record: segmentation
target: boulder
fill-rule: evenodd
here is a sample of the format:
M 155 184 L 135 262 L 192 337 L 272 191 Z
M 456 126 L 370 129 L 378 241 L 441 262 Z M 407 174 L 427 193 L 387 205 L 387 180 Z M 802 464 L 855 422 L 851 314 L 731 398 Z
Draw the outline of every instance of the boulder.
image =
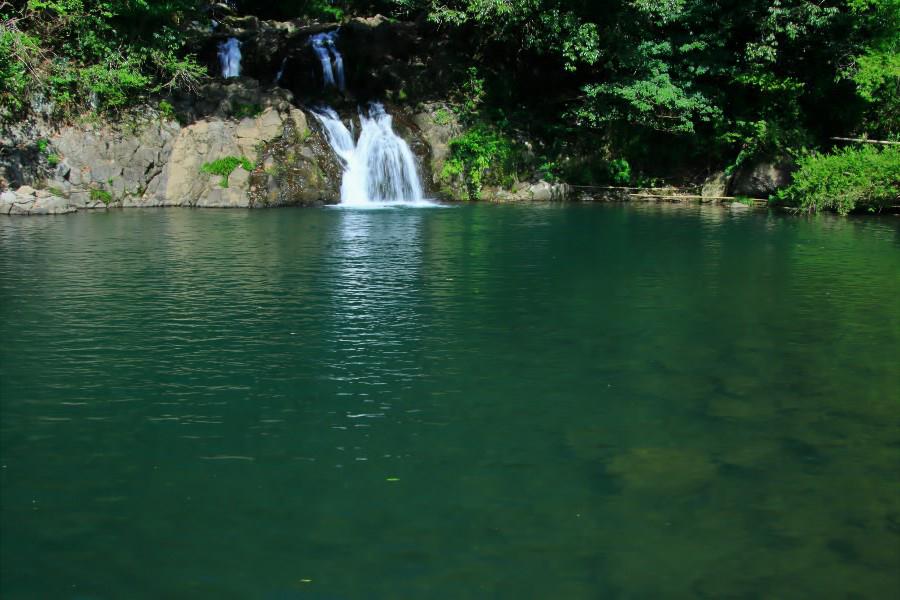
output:
M 569 186 L 565 184 L 553 184 L 543 180 L 528 187 L 525 193 L 526 197 L 530 196 L 530 200 L 540 202 L 547 202 L 552 201 L 557 202 L 564 201 L 568 198 L 570 190 Z
M 412 120 L 421 132 L 421 136 L 431 149 L 431 162 L 432 184 L 439 184 L 443 167 L 450 153 L 449 142 L 463 132 L 457 114 L 442 103 L 430 103 L 422 106 L 420 111 L 413 115 Z
M 764 200 L 792 182 L 792 175 L 796 165 L 789 158 L 775 161 L 755 163 L 755 164 L 739 167 L 734 176 L 729 187 L 730 195 L 735 196 L 745 196 Z
M 569 200 L 572 196 L 572 188 L 566 184 L 549 182 L 542 180 L 535 183 L 529 183 L 521 182 L 517 183 L 510 189 L 489 186 L 482 189 L 481 196 L 483 200 L 498 203 L 521 202 L 561 202 Z
M 43 198 L 39 198 L 34 204 L 30 210 L 30 214 L 63 214 L 75 212 L 76 208 L 70 205 L 67 199 L 55 196 L 50 196 Z
M 43 190 L 38 190 L 39 195 L 21 194 L 8 191 L 0 195 L 0 214 L 15 215 L 51 215 L 75 212 L 76 208 L 70 205 L 67 199 L 53 195 Z
M 286 122 L 283 135 L 265 146 L 259 160 L 261 167 L 255 170 L 250 179 L 251 206 L 260 207 L 294 205 L 306 206 L 337 203 L 340 199 L 340 188 L 343 170 L 327 141 L 325 135 L 318 127 L 309 130 L 306 126 L 306 116 L 300 111 L 295 111 Z
M 7 191 L 0 194 L 0 214 L 8 215 L 11 211 L 17 200 L 17 197 L 15 193 L 11 191 Z
M 723 170 L 712 174 L 703 182 L 701 189 L 701 198 L 719 198 L 726 197 L 728 193 L 729 178 Z

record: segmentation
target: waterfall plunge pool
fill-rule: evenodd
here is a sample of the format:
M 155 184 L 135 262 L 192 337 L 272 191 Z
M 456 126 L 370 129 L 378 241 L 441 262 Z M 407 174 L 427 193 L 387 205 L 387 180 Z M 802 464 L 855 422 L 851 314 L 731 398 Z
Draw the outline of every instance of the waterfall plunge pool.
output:
M 0 591 L 8 598 L 493 598 L 892 597 L 900 585 L 900 408 L 900 304 L 900 227 L 896 218 L 801 218 L 707 207 L 560 205 L 464 205 L 451 210 L 230 210 L 138 209 L 0 221 Z

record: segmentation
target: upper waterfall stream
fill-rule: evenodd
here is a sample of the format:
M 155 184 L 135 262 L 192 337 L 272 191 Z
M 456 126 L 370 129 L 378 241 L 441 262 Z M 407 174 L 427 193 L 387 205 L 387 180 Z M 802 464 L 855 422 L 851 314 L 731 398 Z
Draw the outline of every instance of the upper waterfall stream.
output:
M 309 42 L 313 50 L 321 62 L 325 86 L 337 87 L 342 93 L 345 89 L 345 80 L 343 58 L 335 43 L 339 32 L 335 29 L 334 31 L 321 33 L 311 36 Z
M 232 36 L 226 41 L 219 44 L 218 49 L 218 56 L 220 63 L 223 78 L 230 78 L 239 77 L 241 73 L 241 66 L 242 54 L 240 48 L 241 42 Z

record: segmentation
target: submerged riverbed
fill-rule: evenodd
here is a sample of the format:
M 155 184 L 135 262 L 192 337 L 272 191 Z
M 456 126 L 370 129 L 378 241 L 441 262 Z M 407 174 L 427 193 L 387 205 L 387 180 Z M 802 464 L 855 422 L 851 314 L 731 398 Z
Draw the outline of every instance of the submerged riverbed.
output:
M 0 593 L 5 598 L 261 598 L 887 598 L 900 587 L 900 218 L 801 218 L 711 208 L 654 206 L 466 206 L 421 209 L 240 211 L 136 210 L 35 219 L 0 218 Z

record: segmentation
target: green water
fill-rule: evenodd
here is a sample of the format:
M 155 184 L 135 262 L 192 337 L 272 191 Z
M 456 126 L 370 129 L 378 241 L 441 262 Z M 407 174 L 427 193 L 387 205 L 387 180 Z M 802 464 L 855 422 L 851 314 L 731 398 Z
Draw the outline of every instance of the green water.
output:
M 473 206 L 441 209 L 216 211 L 146 210 L 0 220 L 0 598 L 14 599 L 581 598 L 895 598 L 900 588 L 900 218 L 806 218 L 694 208 Z

